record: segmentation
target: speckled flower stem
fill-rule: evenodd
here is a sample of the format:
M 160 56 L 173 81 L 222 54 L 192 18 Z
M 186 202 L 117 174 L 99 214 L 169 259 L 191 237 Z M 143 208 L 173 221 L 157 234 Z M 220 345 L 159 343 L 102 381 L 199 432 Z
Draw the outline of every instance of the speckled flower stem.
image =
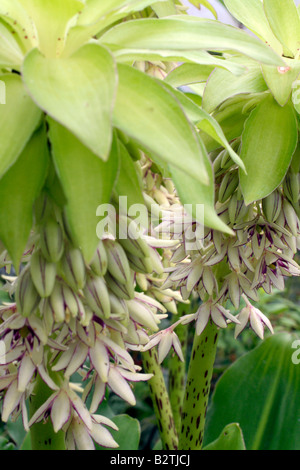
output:
M 42 421 L 31 426 L 30 431 L 32 450 L 66 450 L 65 441 L 65 434 L 62 430 L 55 433 L 52 424 L 50 416 L 46 422 Z M 30 416 L 32 416 L 43 403 L 50 397 L 53 392 L 43 381 L 38 375 L 34 389 L 34 394 L 30 396 L 29 407 Z
M 176 429 L 179 434 L 181 426 L 182 409 L 184 397 L 185 387 L 186 366 L 186 362 L 182 362 L 175 352 L 169 359 L 168 363 L 169 365 L 169 374 L 168 389 L 171 406 Z M 177 334 L 181 344 L 183 355 L 185 358 L 186 356 L 188 329 L 186 325 L 181 325 L 181 324 L 176 327 L 176 334 Z
M 203 442 L 204 427 L 211 381 L 216 352 L 218 333 L 217 327 L 210 320 L 204 331 L 199 336 L 195 334 L 192 352 L 188 371 L 186 387 L 183 407 L 181 427 L 179 438 L 179 450 L 201 450 Z
M 161 366 L 158 361 L 158 355 L 156 349 L 152 347 L 152 349 L 143 353 L 143 365 L 146 373 L 152 373 L 153 377 L 148 382 L 152 401 L 162 443 L 163 450 L 178 450 L 178 437 L 175 425 L 171 406 Z

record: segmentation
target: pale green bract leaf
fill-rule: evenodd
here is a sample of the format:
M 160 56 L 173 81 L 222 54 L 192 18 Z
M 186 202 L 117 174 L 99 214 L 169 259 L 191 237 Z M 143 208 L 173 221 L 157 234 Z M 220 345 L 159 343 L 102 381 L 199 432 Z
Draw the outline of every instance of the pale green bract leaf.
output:
M 177 13 L 175 5 L 173 0 L 168 0 L 164 2 L 156 2 L 151 5 L 153 10 L 154 10 L 158 17 L 162 17 L 174 15 Z
M 189 0 L 189 4 L 190 3 L 200 10 L 201 10 L 201 6 L 203 6 L 209 10 L 214 16 L 217 20 L 217 13 L 216 11 L 210 2 L 206 0 Z
M 21 258 L 25 249 L 30 233 L 33 221 L 33 204 L 43 186 L 47 173 L 49 158 L 48 159 L 47 138 L 44 126 L 37 131 L 35 132 L 16 162 L 6 173 L 1 179 L 0 190 L 0 238 L 6 247 L 12 259 L 15 269 L 18 271 Z
M 31 51 L 25 59 L 23 67 L 23 75 L 24 81 L 34 101 L 48 114 L 67 128 L 93 152 L 105 161 L 109 157 L 112 135 L 112 127 L 111 120 L 117 82 L 115 63 L 110 53 L 104 48 L 96 44 L 87 44 L 79 49 L 75 54 L 68 58 L 51 59 L 43 57 L 38 50 Z
M 247 70 L 244 74 L 237 77 L 232 75 L 230 72 L 220 69 L 216 69 L 207 80 L 203 96 L 203 108 L 209 113 L 213 111 L 223 102 L 230 97 L 243 93 L 258 93 L 267 90 L 267 87 L 261 72 L 259 64 L 251 61 L 244 61 L 245 65 L 247 65 Z
M 118 140 L 119 154 L 119 165 L 118 176 L 114 188 L 114 190 L 117 196 L 126 196 L 129 208 L 135 204 L 144 204 L 144 201 L 136 169 L 133 161 L 126 148 L 122 142 Z
M 112 28 L 104 34 L 99 40 L 103 44 L 129 49 L 143 49 L 155 51 L 163 49 L 173 51 L 178 55 L 178 51 L 197 51 L 201 50 L 218 51 L 234 50 L 250 57 L 260 62 L 280 66 L 285 65 L 282 59 L 273 50 L 256 38 L 241 30 L 221 23 L 215 20 L 209 20 L 201 18 L 189 17 L 186 15 L 167 18 L 134 20 L 122 23 Z
M 265 197 L 277 188 L 282 181 L 288 169 L 292 159 L 293 154 L 296 148 L 298 137 L 297 123 L 293 107 L 289 104 L 283 107 L 279 106 L 272 96 L 269 96 L 253 110 L 245 124 L 244 130 L 242 136 L 241 158 L 246 166 L 247 174 L 240 172 L 240 184 L 246 205 Z
M 222 127 L 218 123 L 212 116 L 183 93 L 180 91 L 172 89 L 170 86 L 164 83 L 167 88 L 174 96 L 180 103 L 183 108 L 185 113 L 189 119 L 197 128 L 205 133 L 216 141 L 222 146 L 227 149 L 233 161 L 245 172 L 245 165 L 241 159 L 232 148 L 229 144 L 223 132 Z
M 12 26 L 18 35 L 20 40 L 24 47 L 24 50 L 28 50 L 34 47 L 37 47 L 38 43 L 36 28 L 31 19 L 27 11 L 22 5 L 19 0 L 0 0 L 0 15 L 6 22 Z
M 74 243 L 81 248 L 86 261 L 90 262 L 99 241 L 97 237 L 96 230 L 98 219 L 97 220 L 96 212 L 99 205 L 109 203 L 113 186 L 116 178 L 118 165 L 118 160 L 117 149 L 113 143 L 112 150 L 108 160 L 104 162 L 95 155 L 65 128 L 53 120 L 49 119 L 50 130 L 49 134 L 52 147 L 53 156 L 58 175 L 67 199 L 66 212 L 71 233 Z
M 164 82 L 174 87 L 179 87 L 187 85 L 194 83 L 206 82 L 210 75 L 213 71 L 215 69 L 214 65 L 205 65 L 185 63 L 175 68 L 168 74 L 164 80 Z
M 300 63 L 298 60 L 290 59 L 286 59 L 287 65 L 285 68 L 262 65 L 262 70 L 264 78 L 269 88 L 277 102 L 282 106 L 286 104 L 289 99 L 293 89 L 298 85 L 297 80 L 300 73 Z
M 161 159 L 178 167 L 204 184 L 208 184 L 208 177 L 205 165 L 205 155 L 200 147 L 194 130 L 177 101 L 163 86 L 159 81 L 127 65 L 118 64 L 119 83 L 113 118 L 114 125 L 142 146 L 143 149 L 148 150 Z
M 208 186 L 201 183 L 194 177 L 192 177 L 181 170 L 172 165 L 169 166 L 176 189 L 181 202 L 185 207 L 185 209 L 196 221 L 209 227 L 231 235 L 233 234 L 232 230 L 220 219 L 216 213 L 214 205 L 214 177 L 212 167 L 208 157 L 205 160 L 207 173 L 209 174 L 210 182 Z M 199 143 L 202 147 L 202 151 L 206 152 L 205 148 L 199 138 Z
M 55 57 L 59 56 L 63 48 L 70 20 L 82 10 L 85 4 L 77 0 L 24 0 L 19 0 L 20 3 L 24 8 L 35 26 L 37 33 L 39 50 L 47 57 Z
M 13 35 L 5 25 L 0 21 L 0 67 L 10 67 L 19 68 L 23 60 L 23 54 L 21 49 L 19 45 L 15 39 Z
M 87 0 L 85 7 L 78 19 L 76 24 L 69 30 L 65 48 L 63 52 L 63 56 L 67 57 L 77 50 L 80 46 L 88 41 L 113 24 L 119 21 L 130 14 L 143 9 L 154 3 L 154 0 Z M 165 2 L 167 0 L 161 0 L 161 2 Z
M 264 0 L 263 4 L 266 15 L 271 28 L 274 34 L 284 47 L 284 51 L 285 55 L 290 55 L 292 58 L 298 52 L 300 45 L 300 20 L 294 0 Z
M 282 46 L 273 33 L 271 29 L 265 14 L 262 1 L 260 0 L 249 0 L 245 1 L 237 0 L 224 0 L 226 7 L 233 16 L 261 39 L 269 44 L 278 54 L 282 55 Z
M 5 74 L 0 77 L 2 84 L 2 92 L 6 98 L 6 104 L 0 104 L 0 177 L 6 172 L 11 165 L 15 162 L 36 128 L 41 118 L 41 111 L 35 104 L 27 93 L 19 75 L 15 74 Z

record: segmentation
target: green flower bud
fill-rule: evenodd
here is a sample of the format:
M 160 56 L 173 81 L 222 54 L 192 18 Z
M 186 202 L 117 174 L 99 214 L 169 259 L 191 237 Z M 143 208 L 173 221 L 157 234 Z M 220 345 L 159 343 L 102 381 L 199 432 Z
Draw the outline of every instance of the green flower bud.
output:
M 47 261 L 42 254 L 41 251 L 36 251 L 31 255 L 30 266 L 30 271 L 33 282 L 39 294 L 42 298 L 50 296 L 51 293 L 54 287 L 56 276 L 56 264 Z
M 36 312 L 40 301 L 40 297 L 33 283 L 30 272 L 29 266 L 27 266 L 21 273 L 17 281 L 15 296 L 18 311 L 22 316 L 27 317 L 32 314 Z
M 70 247 L 65 252 L 61 260 L 61 272 L 62 276 L 67 283 L 71 288 L 75 290 L 82 289 L 85 284 L 86 274 L 86 270 L 84 260 L 81 252 L 78 248 Z
M 281 211 L 282 205 L 282 199 L 281 194 L 277 191 L 273 191 L 271 194 L 262 200 L 262 207 L 264 215 L 267 221 L 271 223 L 276 221 Z
M 111 275 L 119 282 L 123 284 L 126 284 L 130 278 L 130 268 L 128 260 L 125 252 L 121 245 L 118 242 L 110 240 L 105 240 L 104 245 L 106 250 L 108 263 L 108 270 Z
M 54 218 L 49 218 L 46 222 L 44 226 L 41 231 L 40 242 L 40 247 L 43 254 L 47 261 L 57 263 L 61 257 L 63 253 L 64 247 L 63 236 L 63 232 L 58 222 L 53 219 Z
M 89 276 L 83 290 L 86 302 L 91 309 L 97 316 L 102 317 L 109 318 L 111 311 L 110 300 L 106 284 L 104 278 L 100 277 Z
M 107 270 L 107 265 L 108 265 L 106 251 L 103 243 L 101 239 L 98 245 L 97 249 L 90 264 L 90 266 L 93 272 L 98 276 L 104 276 Z

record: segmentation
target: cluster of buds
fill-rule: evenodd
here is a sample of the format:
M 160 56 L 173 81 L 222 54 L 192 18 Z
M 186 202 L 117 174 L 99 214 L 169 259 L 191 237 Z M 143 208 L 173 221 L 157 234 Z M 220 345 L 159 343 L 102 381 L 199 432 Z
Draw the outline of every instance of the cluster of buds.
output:
M 2 420 L 15 419 L 21 412 L 25 430 L 38 421 L 51 418 L 55 432 L 65 430 L 66 443 L 69 448 L 86 449 L 94 448 L 94 442 L 103 446 L 114 447 L 118 446 L 105 426 L 114 428 L 114 424 L 102 416 L 97 415 L 97 410 L 105 395 L 107 387 L 131 405 L 136 403 L 130 382 L 148 380 L 152 375 L 142 373 L 140 366 L 135 365 L 131 352 L 142 349 L 149 341 L 150 335 L 158 331 L 161 320 L 167 316 L 167 309 L 159 299 L 159 286 L 142 293 L 137 282 L 140 276 L 163 276 L 164 268 L 158 246 L 162 246 L 154 236 L 146 235 L 133 236 L 135 221 L 121 213 L 118 220 L 123 236 L 119 238 L 107 232 L 99 242 L 92 261 L 88 264 L 84 261 L 81 251 L 70 242 L 63 220 L 58 210 L 49 210 L 43 218 L 34 238 L 34 245 L 29 252 L 20 275 L 16 277 L 6 276 L 8 291 L 13 301 L 0 307 L 0 339 L 5 346 L 5 354 L 0 363 L 0 389 L 3 397 Z M 34 388 L 38 375 L 54 393 L 28 420 L 26 403 Z M 83 385 L 79 387 L 72 383 L 72 375 L 76 372 L 81 375 Z M 168 305 L 170 294 L 167 299 L 165 291 L 163 301 Z
M 215 207 L 217 214 L 234 232 L 234 237 L 203 226 L 197 221 L 193 220 L 189 222 L 183 207 L 178 206 L 177 201 L 166 210 L 161 222 L 155 229 L 161 234 L 171 233 L 174 239 L 181 241 L 173 250 L 168 278 L 162 287 L 180 290 L 183 299 L 189 299 L 193 294 L 199 296 L 202 302 L 198 310 L 193 316 L 189 315 L 186 322 L 195 320 L 197 333 L 201 334 L 210 318 L 219 328 L 225 328 L 228 323 L 236 323 L 235 336 L 239 334 L 248 322 L 258 336 L 263 339 L 265 325 L 273 332 L 272 326 L 264 314 L 250 304 L 250 300 L 259 301 L 258 292 L 261 288 L 267 293 L 271 293 L 273 288 L 283 290 L 286 276 L 300 276 L 300 268 L 294 258 L 300 246 L 299 200 L 299 173 L 296 178 L 289 172 L 281 186 L 264 199 L 246 206 L 239 186 L 238 169 L 231 160 L 227 150 L 215 151 L 211 156 L 216 177 L 215 184 L 216 203 Z M 224 308 L 228 299 L 237 311 L 241 306 L 241 297 L 247 304 L 236 317 Z M 236 149 L 240 142 L 236 141 L 232 144 Z

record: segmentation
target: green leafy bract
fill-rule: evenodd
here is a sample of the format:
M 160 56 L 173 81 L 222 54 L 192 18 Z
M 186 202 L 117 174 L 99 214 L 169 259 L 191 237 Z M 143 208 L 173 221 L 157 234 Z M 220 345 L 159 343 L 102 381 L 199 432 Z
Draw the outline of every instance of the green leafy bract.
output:
M 110 53 L 104 48 L 96 44 L 87 44 L 79 49 L 75 54 L 68 58 L 59 59 L 46 58 L 36 49 L 31 51 L 26 58 L 23 67 L 23 75 L 24 81 L 33 99 L 46 113 L 66 127 L 85 145 L 94 153 L 105 161 L 109 157 L 112 135 L 112 114 L 117 82 L 117 78 L 114 61 Z

